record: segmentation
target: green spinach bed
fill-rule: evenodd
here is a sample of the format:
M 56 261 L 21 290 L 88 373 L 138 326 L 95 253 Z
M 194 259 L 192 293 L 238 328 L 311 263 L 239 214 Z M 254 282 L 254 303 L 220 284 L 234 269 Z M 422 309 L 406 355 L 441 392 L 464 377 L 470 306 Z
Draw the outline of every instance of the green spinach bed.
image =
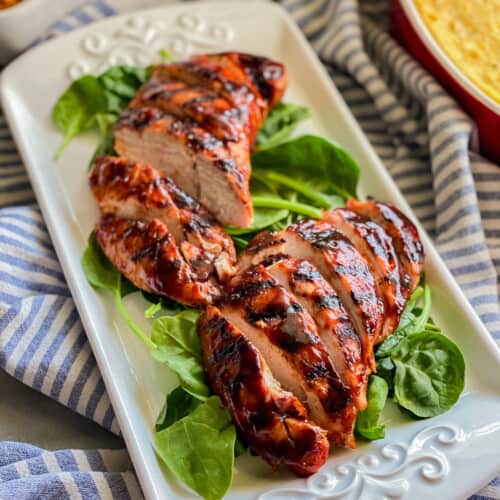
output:
M 119 312 L 131 329 L 145 343 L 155 361 L 165 365 L 177 375 L 179 386 L 168 394 L 154 430 L 154 446 L 159 457 L 179 479 L 206 500 L 222 499 L 232 483 L 234 458 L 247 451 L 239 440 L 230 415 L 206 384 L 196 327 L 199 311 L 139 291 L 110 264 L 91 233 L 81 261 L 87 280 L 95 289 L 111 294 Z M 342 206 L 347 198 L 355 197 L 360 168 L 349 154 L 336 144 L 318 136 L 307 135 L 289 139 L 297 124 L 309 116 L 308 109 L 294 104 L 282 103 L 271 112 L 258 135 L 256 149 L 252 156 L 251 189 L 255 214 L 252 228 L 225 227 L 239 250 L 243 249 L 254 234 L 263 229 L 279 230 L 301 217 L 321 217 L 321 210 Z M 444 412 L 454 405 L 464 388 L 465 364 L 460 350 L 431 319 L 431 291 L 422 275 L 421 283 L 408 302 L 397 329 L 376 350 L 377 374 L 370 377 L 368 388 L 368 408 L 357 416 L 356 431 L 358 437 L 368 440 L 382 439 L 385 434 L 382 412 L 390 398 L 406 413 L 416 418 L 428 418 Z M 111 127 L 150 72 L 144 68 L 116 66 L 97 77 L 87 75 L 74 82 L 58 100 L 53 111 L 53 120 L 65 136 L 56 156 L 60 155 L 73 138 L 90 129 L 98 131 L 101 139 L 95 154 L 113 153 Z M 150 332 L 144 332 L 129 314 L 123 302 L 124 296 L 140 292 L 151 304 L 143 314 L 152 321 Z M 163 58 L 169 60 L 169 54 L 162 50 Z

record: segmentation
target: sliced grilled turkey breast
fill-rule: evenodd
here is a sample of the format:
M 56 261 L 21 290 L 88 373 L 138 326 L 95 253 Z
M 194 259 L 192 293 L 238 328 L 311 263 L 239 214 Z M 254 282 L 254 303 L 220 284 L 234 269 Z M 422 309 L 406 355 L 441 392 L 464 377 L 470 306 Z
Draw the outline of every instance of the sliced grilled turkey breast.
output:
M 250 174 L 249 153 L 247 145 L 243 143 L 222 142 L 188 118 L 181 119 L 155 108 L 129 108 L 122 113 L 115 127 L 115 149 L 119 155 L 134 161 L 148 163 L 158 170 L 163 175 L 171 177 L 183 190 L 198 200 L 222 223 L 243 227 L 250 226 L 252 218 L 252 207 L 248 184 Z
M 376 223 L 347 209 L 336 209 L 332 211 L 324 212 L 323 219 L 347 236 L 365 258 L 385 300 L 385 318 L 381 333 L 376 342 L 380 342 L 393 332 L 397 326 L 406 302 L 406 298 L 401 289 L 399 266 L 398 258 L 391 239 L 383 229 Z
M 358 409 L 362 410 L 366 409 L 366 387 L 369 371 L 363 361 L 362 345 L 356 332 L 338 295 L 324 279 L 315 267 L 305 260 L 295 259 L 284 259 L 270 266 L 267 270 L 289 293 L 294 295 L 297 300 L 315 321 L 319 335 L 325 346 L 336 370 L 345 384 L 352 392 L 354 401 Z
M 325 432 L 307 419 L 307 413 L 301 402 L 291 393 L 283 390 L 272 374 L 263 357 L 239 329 L 222 316 L 221 312 L 215 307 L 208 307 L 198 320 L 198 332 L 200 337 L 204 363 L 209 383 L 213 391 L 220 396 L 224 405 L 230 412 L 240 432 L 249 446 L 270 464 L 274 469 L 283 464 L 298 476 L 307 476 L 316 472 L 327 460 L 329 449 L 329 443 Z
M 89 183 L 102 214 L 114 214 L 120 218 L 139 219 L 149 223 L 155 218 L 166 224 L 183 256 L 194 271 L 198 279 L 205 280 L 216 273 L 222 280 L 231 273 L 236 259 L 232 240 L 213 219 L 204 208 L 192 198 L 181 190 L 168 177 L 161 177 L 157 171 L 147 164 L 142 164 L 115 157 L 99 157 L 89 175 Z
M 370 368 L 375 369 L 375 363 L 373 355 L 373 345 L 380 333 L 384 317 L 384 304 L 376 282 L 364 258 L 350 241 L 330 224 L 323 221 L 304 220 L 290 226 L 286 229 L 277 233 L 262 233 L 252 240 L 239 259 L 238 269 L 244 269 L 247 265 L 261 262 L 268 265 L 287 257 L 307 260 L 314 265 L 339 296 L 359 336 L 363 346 L 363 360 Z
M 392 205 L 374 200 L 360 201 L 352 199 L 347 201 L 347 208 L 379 224 L 391 238 L 400 263 L 401 288 L 405 298 L 408 298 L 418 285 L 424 261 L 424 250 L 416 227 L 401 211 Z
M 120 218 L 113 215 L 106 215 L 101 218 L 96 227 L 96 238 L 104 253 L 113 265 L 136 286 L 144 291 L 168 297 L 187 305 L 201 307 L 211 302 L 220 295 L 220 289 L 215 280 L 199 281 L 183 258 L 178 249 L 173 236 L 169 231 L 166 225 L 157 219 L 153 219 L 149 224 L 142 221 Z
M 337 445 L 354 447 L 353 428 L 356 416 L 356 410 L 349 390 L 343 383 L 332 364 L 325 346 L 319 337 L 313 320 L 296 299 L 285 290 L 261 265 L 232 278 L 220 309 L 224 317 L 242 331 L 261 353 L 276 378 L 285 389 L 295 394 L 307 406 L 311 418 L 328 432 L 329 439 Z

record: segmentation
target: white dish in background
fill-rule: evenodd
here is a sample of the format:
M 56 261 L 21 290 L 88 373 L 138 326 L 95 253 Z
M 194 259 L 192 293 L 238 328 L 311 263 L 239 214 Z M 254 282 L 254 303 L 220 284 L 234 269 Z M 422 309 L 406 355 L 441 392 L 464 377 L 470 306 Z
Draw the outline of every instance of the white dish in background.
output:
M 6 63 L 28 47 L 32 43 L 46 30 L 54 23 L 65 15 L 73 8 L 82 3 L 82 0 L 22 0 L 21 2 L 9 8 L 0 10 L 0 66 Z
M 175 378 L 155 362 L 118 316 L 109 297 L 96 293 L 87 283 L 80 266 L 80 257 L 98 214 L 87 185 L 87 166 L 96 144 L 96 138 L 92 135 L 74 140 L 58 163 L 53 156 L 62 139 L 50 120 L 51 107 L 72 79 L 85 71 L 98 72 L 115 63 L 149 64 L 160 47 L 167 47 L 179 58 L 195 52 L 235 49 L 266 55 L 286 63 L 291 79 L 287 100 L 303 104 L 311 109 L 313 118 L 300 132 L 315 132 L 334 139 L 352 153 L 362 167 L 360 192 L 394 203 L 407 213 L 411 211 L 330 80 L 326 72 L 296 26 L 281 8 L 273 4 L 232 2 L 228 3 L 191 3 L 149 10 L 105 20 L 50 42 L 24 55 L 3 72 L 0 89 L 4 110 L 26 165 L 58 255 L 93 348 L 144 492 L 148 498 L 190 498 L 191 494 L 162 467 L 156 458 L 151 443 L 151 431 L 167 391 L 175 387 Z M 336 498 L 381 498 L 387 496 L 409 499 L 432 497 L 438 492 L 440 498 L 461 499 L 475 492 L 500 470 L 500 355 L 494 343 L 425 235 L 421 234 L 427 254 L 426 275 L 433 291 L 433 316 L 446 333 L 458 343 L 465 355 L 467 366 L 466 391 L 456 406 L 441 416 L 426 420 L 410 420 L 393 407 L 386 411 L 387 439 L 369 444 L 359 443 L 357 450 L 335 450 L 321 472 L 307 480 L 295 478 L 286 472 L 274 473 L 260 458 L 247 456 L 237 460 L 234 481 L 227 499 Z M 139 319 L 143 310 L 142 299 L 130 297 L 127 303 Z M 43 75 L 34 84 L 32 75 Z

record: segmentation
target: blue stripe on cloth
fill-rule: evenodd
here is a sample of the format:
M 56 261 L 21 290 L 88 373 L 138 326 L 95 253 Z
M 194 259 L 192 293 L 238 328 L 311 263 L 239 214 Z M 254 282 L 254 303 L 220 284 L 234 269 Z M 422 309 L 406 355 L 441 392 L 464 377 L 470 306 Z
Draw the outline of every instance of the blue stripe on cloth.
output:
M 1 230 L 5 230 L 15 235 L 20 236 L 32 242 L 34 242 L 48 249 L 52 250 L 52 243 L 41 240 L 36 236 L 28 232 L 24 229 L 18 225 L 17 226 L 13 224 L 1 221 L 1 213 L 0 215 L 0 234 L 6 234 Z
M 72 475 L 72 478 L 75 482 L 78 488 L 79 492 L 83 499 L 90 498 L 99 498 L 100 496 L 99 491 L 92 475 L 92 474 L 85 472 L 79 472 Z
M 38 328 L 36 333 L 27 347 L 22 354 L 14 371 L 14 375 L 17 379 L 22 380 L 27 369 L 30 361 L 32 359 L 42 340 L 47 334 L 50 334 L 51 328 L 56 318 L 57 313 L 61 308 L 65 301 L 64 297 L 58 297 L 45 315 L 41 324 Z
M 75 308 L 72 308 L 70 314 L 59 331 L 54 335 L 51 343 L 45 352 L 40 363 L 36 368 L 36 373 L 32 385 L 33 388 L 40 390 L 45 379 L 49 368 L 55 366 L 51 363 L 63 342 L 67 337 L 68 333 L 75 325 L 79 320 L 77 312 Z
M 29 328 L 35 319 L 42 306 L 44 300 L 44 296 L 36 296 L 31 302 L 29 311 L 19 326 L 10 336 L 6 344 L 2 346 L 0 353 L 0 366 L 5 367 L 6 364 L 10 356 Z M 16 314 L 11 316 L 7 314 L 7 322 L 10 323 L 19 316 Z M 20 308 L 16 313 L 20 313 L 22 308 Z M 7 332 L 6 329 L 1 331 Z M 1 318 L 2 323 L 4 318 Z
M 25 260 L 21 258 L 6 254 L 0 253 L 0 261 L 8 264 L 13 267 L 16 267 L 20 270 L 25 270 L 41 274 L 55 278 L 63 283 L 64 283 L 64 276 L 61 272 L 36 263 Z
M 86 360 L 78 376 L 77 380 L 73 384 L 69 399 L 68 398 L 67 404 L 71 409 L 76 410 L 82 394 L 83 389 L 89 378 L 90 374 L 95 366 L 95 360 L 92 352 L 89 352 Z
M 75 340 L 72 346 L 68 350 L 64 359 L 56 374 L 55 379 L 50 392 L 50 396 L 54 399 L 59 399 L 59 396 L 68 373 L 78 355 L 83 351 L 83 347 L 87 345 L 87 339 L 83 329 Z M 76 382 L 81 386 L 86 380 L 80 380 Z

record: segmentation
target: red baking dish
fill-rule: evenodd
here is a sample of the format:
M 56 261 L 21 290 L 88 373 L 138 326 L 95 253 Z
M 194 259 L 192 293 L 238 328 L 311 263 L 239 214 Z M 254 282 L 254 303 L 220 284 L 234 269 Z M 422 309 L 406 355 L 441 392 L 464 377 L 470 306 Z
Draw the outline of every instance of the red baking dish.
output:
M 393 0 L 391 4 L 391 33 L 408 51 L 419 62 L 455 97 L 458 102 L 470 115 L 478 126 L 480 149 L 482 154 L 500 164 L 500 105 L 487 95 L 461 72 L 449 58 L 437 43 L 425 24 L 412 0 Z

